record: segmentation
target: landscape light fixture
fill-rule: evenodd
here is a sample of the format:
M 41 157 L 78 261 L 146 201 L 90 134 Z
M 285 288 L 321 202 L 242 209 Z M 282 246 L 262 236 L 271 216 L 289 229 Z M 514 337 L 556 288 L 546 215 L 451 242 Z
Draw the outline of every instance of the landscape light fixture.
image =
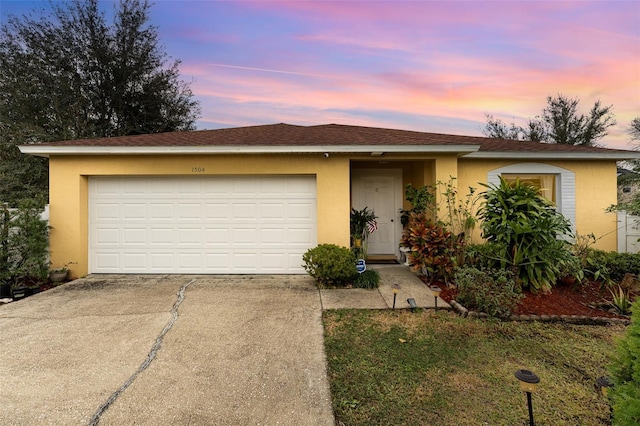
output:
M 433 285 L 435 286 L 431 286 L 430 289 L 433 293 L 434 294 L 434 298 L 435 310 L 439 309 L 438 308 L 438 304 L 437 302 L 439 295 L 440 297 L 441 289 L 439 286 Z
M 608 377 L 604 376 L 600 377 L 596 380 L 596 383 L 600 389 L 601 393 L 606 397 L 607 397 L 609 388 L 613 387 L 613 384 Z
M 608 397 L 608 392 L 609 388 L 613 387 L 614 385 L 608 377 L 604 376 L 597 378 L 596 383 L 604 397 Z M 613 417 L 613 408 L 610 404 L 610 418 L 612 421 Z
M 396 299 L 398 292 L 399 294 L 400 286 L 396 283 L 392 285 L 393 299 L 393 305 L 392 309 L 395 309 Z
M 529 426 L 535 426 L 532 407 L 532 403 L 531 394 L 536 391 L 536 386 L 540 381 L 539 377 L 529 370 L 519 369 L 521 370 L 516 371 L 515 376 L 519 380 L 520 390 L 527 393 L 527 399 L 529 415 Z

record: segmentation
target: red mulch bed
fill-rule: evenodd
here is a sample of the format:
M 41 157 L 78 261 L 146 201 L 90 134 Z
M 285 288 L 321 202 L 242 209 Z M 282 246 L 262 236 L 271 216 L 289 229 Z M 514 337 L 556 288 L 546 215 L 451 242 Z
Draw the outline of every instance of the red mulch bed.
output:
M 612 297 L 608 290 L 598 282 L 590 282 L 577 286 L 573 286 L 560 284 L 554 287 L 551 293 L 545 294 L 533 294 L 527 291 L 522 292 L 525 296 L 521 301 L 514 313 L 516 315 L 571 315 L 591 317 L 624 318 L 629 318 L 608 312 L 605 308 L 599 310 L 596 305 L 605 301 L 611 301 Z M 449 288 L 443 283 L 435 282 L 442 290 L 441 297 L 444 301 L 449 302 L 457 297 L 457 289 Z

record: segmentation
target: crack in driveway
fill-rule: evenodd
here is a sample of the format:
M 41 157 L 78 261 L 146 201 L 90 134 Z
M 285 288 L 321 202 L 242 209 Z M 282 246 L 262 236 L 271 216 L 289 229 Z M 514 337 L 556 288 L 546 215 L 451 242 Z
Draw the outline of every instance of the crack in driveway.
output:
M 193 279 L 181 287 L 177 294 L 178 297 L 171 310 L 172 318 L 165 326 L 156 339 L 150 351 L 145 360 L 140 366 L 119 389 L 116 390 L 98 409 L 94 414 L 89 422 L 89 426 L 94 426 L 98 424 L 103 414 L 117 399 L 151 363 L 155 358 L 161 347 L 164 337 L 172 328 L 178 318 L 178 309 L 184 299 L 184 294 L 187 287 L 197 280 Z

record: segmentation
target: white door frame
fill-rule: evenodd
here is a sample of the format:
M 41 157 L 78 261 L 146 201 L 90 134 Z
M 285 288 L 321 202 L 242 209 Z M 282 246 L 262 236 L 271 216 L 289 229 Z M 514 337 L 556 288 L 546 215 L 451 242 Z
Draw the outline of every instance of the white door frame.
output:
M 402 208 L 403 196 L 403 180 L 402 169 L 351 169 L 351 195 L 352 205 L 357 196 L 357 192 L 361 190 L 363 183 L 362 179 L 366 177 L 375 177 L 384 176 L 393 178 L 393 201 L 394 206 L 393 210 L 395 214 L 393 218 L 394 227 L 393 228 L 393 238 L 397 243 L 393 252 L 384 254 L 394 254 L 398 260 L 401 257 L 399 250 L 399 244 L 402 233 L 402 224 L 400 218 L 400 209 Z

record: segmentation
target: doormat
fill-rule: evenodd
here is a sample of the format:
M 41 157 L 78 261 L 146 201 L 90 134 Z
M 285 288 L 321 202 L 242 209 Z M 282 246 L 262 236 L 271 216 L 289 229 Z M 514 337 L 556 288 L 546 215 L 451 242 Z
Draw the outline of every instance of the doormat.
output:
M 395 259 L 377 259 L 373 258 L 375 259 L 368 259 L 366 260 L 367 264 L 399 264 L 399 262 Z

